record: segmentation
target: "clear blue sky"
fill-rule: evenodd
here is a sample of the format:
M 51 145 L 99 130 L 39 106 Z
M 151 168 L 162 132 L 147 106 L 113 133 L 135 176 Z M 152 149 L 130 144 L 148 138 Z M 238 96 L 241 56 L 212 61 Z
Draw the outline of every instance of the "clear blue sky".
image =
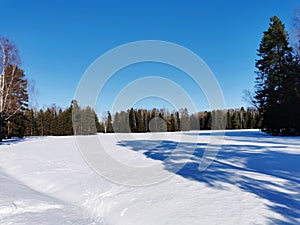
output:
M 40 107 L 54 103 L 63 107 L 67 107 L 74 95 L 76 87 L 81 77 L 89 65 L 108 50 L 129 42 L 141 40 L 161 40 L 173 42 L 188 48 L 197 54 L 205 61 L 215 74 L 223 91 L 227 108 L 234 108 L 248 105 L 242 99 L 244 89 L 253 90 L 255 71 L 254 65 L 258 46 L 262 37 L 262 32 L 267 29 L 270 16 L 277 15 L 286 25 L 287 30 L 291 29 L 295 10 L 299 9 L 300 2 L 296 0 L 256 0 L 246 1 L 214 0 L 206 1 L 202 0 L 184 1 L 179 0 L 171 1 L 100 1 L 53 0 L 33 1 L 0 0 L 0 36 L 5 36 L 14 41 L 21 53 L 22 67 L 29 78 L 35 80 L 39 93 L 37 98 Z M 108 97 L 101 100 L 97 111 L 108 110 L 113 99 Z M 109 96 L 109 92 L 117 93 L 117 89 L 123 85 L 122 81 L 116 79 L 111 83 L 111 87 L 104 96 Z M 192 84 L 186 81 L 185 88 L 192 90 Z M 196 98 L 197 91 L 189 93 Z M 206 107 L 198 104 L 199 110 Z M 141 69 L 150 69 L 147 65 Z M 132 72 L 129 67 L 128 74 Z

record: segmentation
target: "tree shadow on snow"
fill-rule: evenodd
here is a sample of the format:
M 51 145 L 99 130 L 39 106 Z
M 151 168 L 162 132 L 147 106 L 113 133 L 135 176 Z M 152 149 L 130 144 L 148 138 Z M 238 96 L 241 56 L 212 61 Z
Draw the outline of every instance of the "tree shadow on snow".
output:
M 182 177 L 204 183 L 209 186 L 221 189 L 220 182 L 230 183 L 237 186 L 241 189 L 254 194 L 269 201 L 268 207 L 272 210 L 282 215 L 285 220 L 277 220 L 270 218 L 270 224 L 276 224 L 289 225 L 298 223 L 300 216 L 300 154 L 293 154 L 284 152 L 286 146 L 271 145 L 273 146 L 263 146 L 255 145 L 256 139 L 250 139 L 254 141 L 249 145 L 223 145 L 220 150 L 216 158 L 208 168 L 204 171 L 199 171 L 202 157 L 206 149 L 206 143 L 184 143 L 162 140 L 157 141 L 151 140 L 120 141 L 118 145 L 130 147 L 133 151 L 142 151 L 144 155 L 152 159 L 162 161 L 165 169 L 171 172 L 175 172 Z M 191 158 L 186 164 L 181 159 L 187 159 Z M 176 171 L 177 166 L 183 166 L 180 170 Z M 170 155 L 173 160 L 167 160 Z M 194 154 L 190 155 L 191 151 Z M 266 180 L 265 176 L 269 177 Z
M 299 146 L 300 140 L 300 136 L 274 136 L 255 130 L 228 130 L 224 132 L 226 140 L 232 140 L 240 142 L 245 142 L 249 141 L 255 143 L 263 143 L 274 144 L 285 145 L 287 144 L 292 145 Z M 210 136 L 214 132 L 208 131 L 203 131 L 199 132 L 188 132 L 184 134 L 186 135 L 201 136 Z
M 0 146 L 3 145 L 10 145 L 19 143 L 24 141 L 26 139 L 22 138 L 14 138 L 12 139 L 3 139 L 1 143 L 0 141 Z

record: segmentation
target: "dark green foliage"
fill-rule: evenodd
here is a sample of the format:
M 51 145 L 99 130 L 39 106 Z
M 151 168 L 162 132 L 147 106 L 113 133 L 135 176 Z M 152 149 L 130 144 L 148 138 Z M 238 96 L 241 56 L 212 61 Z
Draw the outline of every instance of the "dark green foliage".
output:
M 169 125 L 170 123 L 168 131 L 172 132 L 176 131 L 176 123 L 175 119 L 174 114 L 171 114 L 169 122 Z
M 211 125 L 211 129 L 214 130 L 225 130 L 226 128 L 226 110 L 213 110 L 212 112 L 212 116 L 211 121 L 212 119 Z
M 101 123 L 99 121 L 98 117 L 96 113 L 94 113 L 94 121 L 96 129 L 97 134 L 99 131 L 99 133 L 102 132 L 101 129 Z
M 231 119 L 231 125 L 232 129 L 241 129 L 241 123 L 240 112 L 238 111 L 234 111 L 232 116 Z
M 259 122 L 260 120 L 259 113 L 256 109 L 248 108 L 245 112 L 244 107 L 240 109 L 219 110 L 215 110 L 211 112 L 200 112 L 196 114 L 191 114 L 191 120 L 195 120 L 197 117 L 200 122 L 200 130 L 209 130 L 214 129 L 212 130 L 235 129 L 250 129 L 259 128 Z
M 225 129 L 225 121 L 227 121 L 226 129 L 258 128 L 260 119 L 258 111 L 250 108 L 246 110 L 242 109 L 232 110 L 218 110 L 210 112 L 201 112 L 189 115 L 187 109 L 180 109 L 181 115 L 176 111 L 171 113 L 167 110 L 161 109 L 146 110 L 142 109 L 133 109 L 116 113 L 113 120 L 110 112 L 108 112 L 105 121 L 99 122 L 98 117 L 91 107 L 80 108 L 75 100 L 67 109 L 63 110 L 54 105 L 45 109 L 41 109 L 38 111 L 31 109 L 24 112 L 16 114 L 9 122 L 4 124 L 4 132 L 8 137 L 37 136 L 44 136 L 55 135 L 59 136 L 66 135 L 92 135 L 96 133 L 107 133 L 120 132 L 124 133 L 131 132 L 129 124 L 136 129 L 135 132 L 163 132 L 186 131 L 190 129 L 195 130 L 211 130 L 214 122 L 214 129 Z M 188 122 L 190 123 L 183 128 L 186 130 L 181 130 L 180 124 L 185 124 Z M 130 124 L 130 119 L 134 120 Z M 74 120 L 72 124 L 72 116 Z M 74 113 L 74 108 L 77 110 Z
M 114 133 L 114 131 L 112 123 L 112 117 L 110 112 L 108 110 L 107 114 L 108 113 L 106 125 L 106 133 Z
M 100 133 L 105 133 L 105 125 L 102 121 L 100 124 L 99 122 L 99 125 L 97 129 L 97 132 Z
M 270 19 L 270 25 L 267 31 L 265 31 L 258 52 L 259 59 L 256 61 L 257 75 L 256 82 L 255 103 L 258 107 L 262 118 L 261 128 L 265 131 L 274 135 L 283 134 L 300 134 L 299 117 L 299 106 L 300 100 L 299 89 L 299 61 L 297 57 L 293 56 L 293 49 L 289 46 L 288 35 L 283 24 L 278 17 L 275 16 Z
M 28 106 L 28 92 L 27 88 L 28 84 L 24 71 L 19 67 L 20 63 L 19 52 L 15 45 L 9 39 L 4 37 L 0 37 L 0 141 L 2 141 L 2 138 L 13 136 L 22 136 L 25 131 L 23 118 L 24 112 Z
M 25 121 L 24 119 L 25 127 L 24 136 L 36 136 L 37 134 L 37 129 L 36 118 L 35 113 L 33 109 L 28 109 L 30 110 L 25 111 Z
M 130 131 L 133 133 L 137 132 L 136 122 L 136 118 L 134 117 L 136 117 L 135 112 L 133 108 L 131 108 L 129 112 L 129 123 Z
M 120 112 L 115 113 L 114 117 L 113 126 L 114 131 L 118 133 L 128 133 L 130 132 L 129 119 L 128 112 L 122 111 L 119 113 Z M 134 123 L 132 122 L 131 122 L 132 124 Z M 134 120 L 135 122 L 135 117 Z
M 146 115 L 145 115 L 143 110 L 142 109 L 138 109 L 140 110 L 135 111 L 135 115 L 136 127 L 136 132 L 147 132 L 146 120 L 145 119 Z
M 190 129 L 193 130 L 199 130 L 200 128 L 200 122 L 199 118 L 197 114 L 192 114 L 190 117 Z
M 104 124 L 99 122 L 97 115 L 91 107 L 81 108 L 78 106 L 76 101 L 72 101 L 71 106 L 64 110 L 60 109 L 54 105 L 45 109 L 41 109 L 38 111 L 34 111 L 33 109 L 29 109 L 22 113 L 17 113 L 10 118 L 9 122 L 4 124 L 4 131 L 6 136 L 10 137 L 15 136 L 19 137 L 26 136 L 48 136 L 55 135 L 59 136 L 66 135 L 90 135 L 95 134 L 98 132 L 105 132 Z M 74 108 L 77 110 L 74 113 Z M 73 116 L 74 121 L 71 120 Z
M 6 122 L 6 129 L 5 129 L 7 134 L 7 138 L 16 137 L 23 137 L 25 132 L 25 123 L 26 119 L 24 113 L 19 112 L 15 114 Z
M 24 135 L 25 131 L 25 122 L 23 121 L 24 113 L 28 106 L 27 80 L 23 70 L 19 69 L 19 67 L 15 65 L 8 65 L 1 76 L 5 81 L 2 86 L 3 90 L 2 94 L 0 94 L 2 111 L 0 111 L 0 142 L 2 138 L 16 136 L 20 137 Z
M 186 131 L 190 130 L 190 118 L 187 108 L 182 109 L 179 111 L 181 111 L 180 114 L 181 125 L 181 129 L 182 131 Z
M 189 115 L 187 109 L 180 109 L 180 115 L 177 111 L 170 113 L 168 110 L 155 108 L 151 110 L 135 109 L 131 108 L 128 112 L 123 111 L 115 113 L 113 124 L 114 132 L 162 132 L 169 131 L 167 132 L 196 130 L 208 130 L 215 129 L 213 130 L 236 129 L 250 129 L 259 128 L 260 119 L 259 112 L 253 108 L 249 108 L 246 110 L 242 107 L 241 109 L 219 110 L 215 110 L 211 112 L 201 112 Z M 108 122 L 106 119 L 106 125 Z M 183 127 L 180 125 L 183 124 Z

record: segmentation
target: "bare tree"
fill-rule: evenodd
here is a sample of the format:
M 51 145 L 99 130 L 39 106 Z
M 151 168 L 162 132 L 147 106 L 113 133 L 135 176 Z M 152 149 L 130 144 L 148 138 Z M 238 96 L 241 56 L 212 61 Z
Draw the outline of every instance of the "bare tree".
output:
M 252 94 L 250 90 L 243 90 L 243 93 L 242 100 L 251 106 L 257 109 L 258 109 L 258 105 L 257 105 L 256 101 L 253 96 L 254 96 L 253 92 Z
M 16 114 L 23 111 L 27 106 L 28 99 L 27 86 L 27 81 L 25 78 L 24 71 L 19 68 L 20 60 L 18 50 L 16 47 L 8 38 L 0 37 L 0 72 L 1 70 L 0 79 L 0 142 L 2 139 L 3 133 L 2 131 L 3 123 L 11 118 Z
M 295 50 L 297 54 L 298 58 L 300 58 L 300 10 L 299 10 L 295 12 L 293 28 L 292 33 L 292 39 L 293 39 L 292 41 L 293 47 Z

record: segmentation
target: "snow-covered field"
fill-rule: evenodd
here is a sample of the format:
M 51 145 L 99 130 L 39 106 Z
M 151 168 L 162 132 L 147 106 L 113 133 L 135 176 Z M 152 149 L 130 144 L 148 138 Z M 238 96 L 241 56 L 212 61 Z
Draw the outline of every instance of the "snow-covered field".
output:
M 156 176 L 155 174 L 126 174 L 129 180 L 141 181 L 141 185 L 134 186 L 118 184 L 115 180 L 107 179 L 99 175 L 87 165 L 80 152 L 75 137 L 41 137 L 18 140 L 7 140 L 0 144 L 0 224 L 81 224 L 132 225 L 153 225 L 246 224 L 300 224 L 300 137 L 272 137 L 255 130 L 226 132 L 225 138 L 216 158 L 204 172 L 198 169 L 211 134 L 207 131 L 180 133 L 174 133 L 166 135 L 136 134 L 132 137 L 110 134 L 99 134 L 97 137 L 103 145 L 101 149 L 107 151 L 116 161 L 135 167 L 136 171 L 150 165 L 156 165 L 162 174 L 167 174 L 169 178 L 150 185 L 144 185 L 143 181 Z M 112 173 L 112 178 L 117 171 L 113 164 L 106 163 L 104 174 Z M 185 164 L 181 159 L 185 159 L 191 149 L 195 150 L 191 158 Z M 176 150 L 176 160 L 166 159 Z M 173 168 L 182 164 L 182 169 L 175 173 Z M 126 182 L 123 173 L 122 182 Z M 195 136 L 198 140 L 195 146 Z

